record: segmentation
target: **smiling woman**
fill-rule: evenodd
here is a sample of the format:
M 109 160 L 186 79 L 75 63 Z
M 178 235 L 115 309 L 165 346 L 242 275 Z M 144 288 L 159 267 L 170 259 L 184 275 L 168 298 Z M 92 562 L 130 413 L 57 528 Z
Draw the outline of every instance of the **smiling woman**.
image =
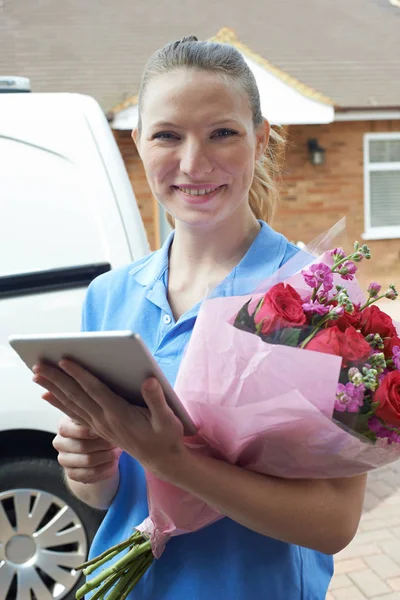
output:
M 363 504 L 365 477 L 338 480 L 286 480 L 259 474 L 207 457 L 199 457 L 183 438 L 182 427 L 168 407 L 159 384 L 152 379 L 141 389 L 149 410 L 130 406 L 82 369 L 69 362 L 60 369 L 36 368 L 36 380 L 49 391 L 43 397 L 68 415 L 54 443 L 74 494 L 95 507 L 110 507 L 91 548 L 92 558 L 130 537 L 133 526 L 148 517 L 145 471 L 162 486 L 172 484 L 195 495 L 226 518 L 194 533 L 173 538 L 163 556 L 154 563 L 129 596 L 115 592 L 112 598 L 190 600 L 231 598 L 261 600 L 267 596 L 276 600 L 324 600 L 333 569 L 332 554 L 345 546 L 355 534 Z M 192 36 L 163 47 L 148 62 L 141 86 L 139 127 L 133 134 L 153 194 L 174 220 L 175 228 L 160 250 L 129 266 L 98 277 L 89 287 L 83 311 L 83 329 L 89 331 L 130 329 L 142 337 L 172 386 L 194 327 L 200 306 L 211 286 L 216 296 L 222 295 L 227 281 L 236 281 L 238 295 L 249 293 L 245 281 L 261 281 L 274 273 L 299 250 L 268 225 L 276 193 L 272 176 L 275 166 L 269 126 L 261 115 L 260 101 L 255 79 L 240 53 L 228 45 L 198 41 Z

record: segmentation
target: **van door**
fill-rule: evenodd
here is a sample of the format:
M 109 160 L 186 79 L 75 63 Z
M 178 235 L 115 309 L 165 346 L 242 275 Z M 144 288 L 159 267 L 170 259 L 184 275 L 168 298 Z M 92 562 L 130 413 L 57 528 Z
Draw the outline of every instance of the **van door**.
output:
M 40 389 L 31 382 L 31 374 L 7 344 L 8 334 L 79 330 L 80 314 L 86 287 L 95 276 L 117 266 L 128 263 L 133 259 L 131 246 L 104 157 L 110 162 L 121 160 L 116 144 L 108 143 L 103 131 L 103 147 L 99 149 L 95 131 L 90 127 L 91 113 L 95 113 L 98 133 L 102 127 L 109 130 L 108 124 L 96 102 L 89 98 L 71 94 L 13 94 L 0 96 L 0 375 L 1 429 L 26 426 L 53 431 L 57 412 L 40 400 Z M 133 193 L 125 172 L 126 182 L 124 193 L 135 204 Z M 144 229 L 136 206 L 139 222 L 134 223 L 139 232 Z

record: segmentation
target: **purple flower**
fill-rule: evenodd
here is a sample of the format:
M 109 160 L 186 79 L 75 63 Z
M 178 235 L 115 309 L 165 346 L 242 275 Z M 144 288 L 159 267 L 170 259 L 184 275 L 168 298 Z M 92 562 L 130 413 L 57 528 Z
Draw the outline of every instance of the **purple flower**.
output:
M 400 370 L 400 346 L 394 346 L 393 349 L 393 357 L 394 365 L 396 369 Z
M 400 433 L 393 431 L 394 432 L 390 432 L 390 437 L 388 436 L 390 445 L 392 443 L 400 443 Z
M 318 263 L 311 266 L 307 271 L 303 269 L 302 274 L 306 284 L 312 288 L 316 288 L 322 285 L 325 293 L 333 288 L 333 275 L 330 267 L 329 267 L 323 263 Z
M 322 316 L 327 314 L 330 310 L 329 307 L 319 303 L 320 302 L 315 302 L 313 303 L 309 302 L 302 305 L 304 312 L 309 313 L 317 314 Z
M 381 289 L 381 285 L 379 283 L 375 282 L 371 282 L 367 290 L 367 291 L 371 297 L 376 297 L 379 293 Z
M 354 263 L 350 261 L 346 261 L 340 269 L 339 272 L 340 276 L 341 274 L 342 279 L 348 280 L 352 280 L 354 279 L 354 275 L 357 271 L 357 267 Z
M 339 247 L 334 249 L 330 252 L 331 256 L 333 257 L 335 261 L 342 260 L 346 255 L 345 250 L 344 252 L 343 248 Z
M 369 419 L 368 423 L 369 429 L 377 435 L 377 437 L 382 438 L 387 437 L 388 430 L 386 428 L 379 419 L 375 416 L 374 416 Z
M 354 384 L 349 382 L 345 384 L 338 384 L 337 389 L 336 396 L 335 409 L 340 412 L 346 411 L 356 413 L 363 404 L 363 402 L 365 387 L 363 384 L 359 386 L 355 386 Z
M 396 443 L 400 443 L 400 431 L 391 431 L 385 427 L 385 426 L 375 415 L 369 419 L 368 424 L 370 430 L 376 434 L 377 438 L 383 439 L 387 439 L 389 444 Z

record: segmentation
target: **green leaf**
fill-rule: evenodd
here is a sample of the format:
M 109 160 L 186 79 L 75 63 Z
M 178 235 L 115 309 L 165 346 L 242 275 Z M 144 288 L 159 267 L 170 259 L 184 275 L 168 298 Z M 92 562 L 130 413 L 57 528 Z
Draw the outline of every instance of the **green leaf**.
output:
M 294 347 L 298 347 L 301 333 L 302 333 L 302 328 L 284 328 L 279 330 L 268 338 L 272 339 L 271 343 Z
M 249 305 L 253 299 L 251 299 L 245 303 L 239 311 L 235 319 L 234 323 L 234 327 L 247 331 L 251 331 L 255 332 L 256 328 L 253 316 L 249 314 Z

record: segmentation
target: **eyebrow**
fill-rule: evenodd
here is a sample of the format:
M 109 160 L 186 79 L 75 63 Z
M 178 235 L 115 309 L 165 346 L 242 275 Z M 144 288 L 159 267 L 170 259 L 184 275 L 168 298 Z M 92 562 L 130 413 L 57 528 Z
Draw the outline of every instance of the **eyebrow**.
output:
M 183 127 L 175 123 L 164 121 L 160 121 L 155 123 L 154 123 L 152 127 L 155 128 L 163 127 L 170 128 L 181 128 Z M 215 127 L 223 125 L 229 123 L 237 123 L 235 119 L 231 118 L 225 118 L 227 119 L 220 120 L 211 124 L 210 123 L 210 127 Z

